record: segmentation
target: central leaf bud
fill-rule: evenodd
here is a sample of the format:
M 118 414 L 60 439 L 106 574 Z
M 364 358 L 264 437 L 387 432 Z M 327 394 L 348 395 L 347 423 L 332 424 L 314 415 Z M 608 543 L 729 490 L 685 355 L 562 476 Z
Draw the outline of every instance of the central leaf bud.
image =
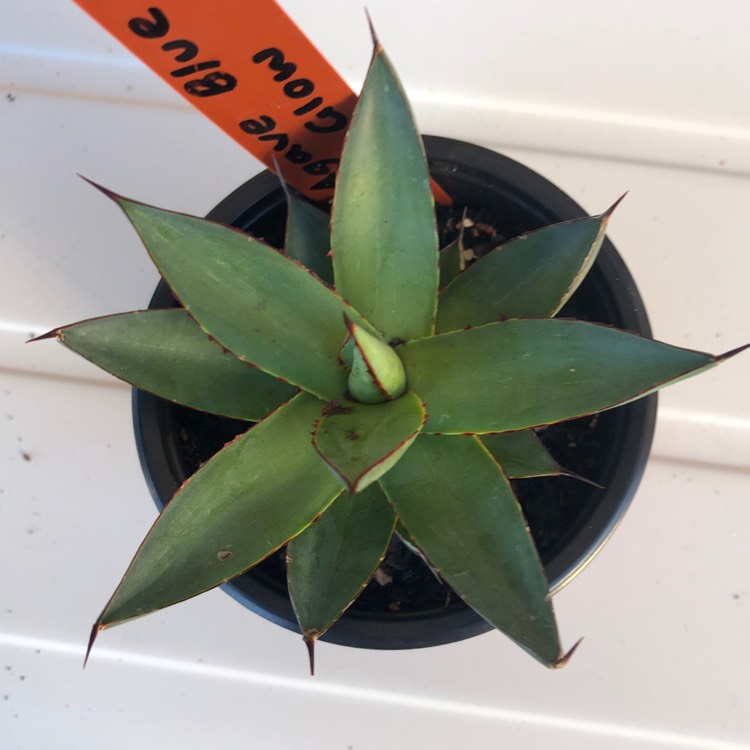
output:
M 381 339 L 346 318 L 346 322 L 353 345 L 351 361 L 351 369 L 348 380 L 348 391 L 353 400 L 367 404 L 380 403 L 394 399 L 402 395 L 406 388 L 406 376 L 403 364 L 395 350 Z

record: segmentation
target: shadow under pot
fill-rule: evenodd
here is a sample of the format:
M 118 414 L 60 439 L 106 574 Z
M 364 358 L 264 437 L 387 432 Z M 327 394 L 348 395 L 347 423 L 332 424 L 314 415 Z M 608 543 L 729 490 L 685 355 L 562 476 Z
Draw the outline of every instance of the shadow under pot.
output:
M 600 488 L 566 476 L 517 480 L 512 483 L 526 516 L 553 592 L 567 584 L 594 556 L 611 535 L 628 506 L 641 479 L 652 441 L 657 400 L 654 395 L 615 409 L 540 429 L 540 437 L 561 466 L 598 484 Z M 454 140 L 427 136 L 424 140 L 433 176 L 454 200 L 453 208 L 437 207 L 442 247 L 454 238 L 465 206 L 474 226 L 464 238 L 477 255 L 526 231 L 586 215 L 579 205 L 550 182 L 519 163 L 482 148 Z M 379 574 L 321 640 L 343 645 L 379 649 L 419 648 L 458 641 L 493 629 L 398 540 L 392 541 Z M 134 388 L 135 437 L 143 470 L 157 506 L 163 508 L 183 482 L 227 442 L 253 425 L 187 409 Z M 649 336 L 651 332 L 643 304 L 633 280 L 613 245 L 606 239 L 596 263 L 560 315 L 603 323 Z M 278 179 L 267 171 L 246 182 L 212 210 L 207 217 L 238 228 L 279 247 L 283 245 L 286 205 Z M 284 549 L 223 586 L 224 590 L 249 609 L 286 628 L 299 632 L 287 591 Z M 163 281 L 156 290 L 149 307 L 171 307 L 176 303 Z

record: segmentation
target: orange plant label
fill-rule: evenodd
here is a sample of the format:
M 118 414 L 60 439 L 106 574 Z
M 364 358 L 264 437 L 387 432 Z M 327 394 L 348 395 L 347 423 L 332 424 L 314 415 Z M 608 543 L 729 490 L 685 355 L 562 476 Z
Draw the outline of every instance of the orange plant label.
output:
M 275 158 L 287 183 L 317 201 L 331 198 L 339 159 L 356 98 L 355 94 L 274 0 L 223 0 L 220 4 L 199 0 L 158 0 L 155 6 L 136 0 L 75 0 L 87 12 L 185 98 L 273 171 Z
M 331 199 L 343 143 L 357 97 L 316 48 L 274 0 L 222 0 L 221 4 L 198 0 L 157 0 L 159 6 L 150 6 L 143 0 L 75 0 L 77 4 L 204 114 L 275 173 L 277 162 L 286 182 L 317 202 Z M 432 191 L 439 202 L 448 204 L 452 201 L 433 180 Z

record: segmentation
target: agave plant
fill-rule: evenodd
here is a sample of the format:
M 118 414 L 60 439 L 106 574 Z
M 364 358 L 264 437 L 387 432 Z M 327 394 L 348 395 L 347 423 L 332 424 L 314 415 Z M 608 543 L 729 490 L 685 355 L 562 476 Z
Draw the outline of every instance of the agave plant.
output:
M 548 667 L 565 663 L 544 570 L 508 478 L 561 473 L 533 428 L 619 406 L 728 358 L 675 347 L 602 325 L 554 318 L 595 260 L 611 212 L 547 227 L 500 245 L 473 264 L 465 264 L 459 241 L 440 251 L 427 163 L 410 109 L 391 64 L 377 44 L 343 152 L 330 224 L 327 214 L 291 194 L 284 251 L 211 221 L 162 210 L 109 193 L 127 215 L 182 308 L 133 312 L 72 324 L 47 334 L 128 383 L 193 408 L 258 423 L 224 447 L 181 487 L 152 527 L 93 628 L 89 651 L 98 631 L 182 601 L 232 579 L 287 544 L 289 593 L 312 660 L 314 642 L 347 608 L 374 574 L 396 529 L 474 610 Z

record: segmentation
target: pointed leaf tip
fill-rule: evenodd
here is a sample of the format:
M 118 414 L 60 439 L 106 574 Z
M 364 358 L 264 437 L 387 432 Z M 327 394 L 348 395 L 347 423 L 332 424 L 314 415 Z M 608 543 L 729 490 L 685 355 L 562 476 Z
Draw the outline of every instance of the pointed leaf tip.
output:
M 332 213 L 331 232 L 335 286 L 339 294 L 390 341 L 395 338 L 407 340 L 433 334 L 438 284 L 438 241 L 433 198 L 429 188 L 430 177 L 423 145 L 402 86 L 385 54 L 376 47 L 349 129 L 341 158 Z M 408 222 L 393 220 L 399 216 L 409 216 Z M 385 186 L 399 185 L 395 192 Z
M 305 529 L 341 492 L 339 484 L 329 473 L 312 447 L 307 428 L 320 412 L 322 403 L 308 393 L 301 393 L 213 456 L 179 491 L 162 512 L 144 540 L 99 620 L 103 626 L 114 625 L 185 600 L 219 585 L 252 567 Z M 219 556 L 216 551 L 232 551 L 229 557 Z
M 380 483 L 402 523 L 431 564 L 458 595 L 483 617 L 546 666 L 560 657 L 561 650 L 552 605 L 546 598 L 548 583 L 531 535 L 509 481 L 476 437 L 421 435 L 397 465 L 382 478 Z M 466 545 L 466 539 L 482 540 L 478 545 Z
M 482 435 L 482 443 L 502 468 L 505 474 L 511 479 L 550 476 L 563 476 L 582 481 L 603 490 L 601 485 L 590 479 L 562 467 L 549 452 L 538 435 L 532 430 L 523 430 L 519 431 Z
M 749 343 L 729 351 L 722 354 L 718 355 L 715 359 L 717 363 L 722 362 L 735 356 L 750 348 L 750 343 Z
M 578 648 L 584 638 L 582 636 L 565 654 L 558 659 L 550 663 L 549 666 L 552 669 L 560 669 L 566 666 Z
M 376 482 L 355 497 L 342 493 L 318 519 L 290 542 L 287 548 L 287 577 L 289 593 L 296 618 L 302 633 L 319 638 L 348 608 L 367 585 L 386 553 L 395 525 L 395 513 Z
M 311 632 L 303 634 L 303 640 L 307 648 L 309 660 L 310 672 L 311 677 L 315 675 L 315 646 L 317 639 L 317 634 Z
M 25 343 L 31 343 L 47 339 L 56 338 L 60 338 L 61 334 L 62 328 L 55 328 L 43 334 L 28 339 Z
M 614 211 L 625 198 L 628 195 L 629 191 L 626 191 L 605 211 L 600 215 L 605 225 L 609 220 Z
M 97 620 L 92 627 L 87 647 L 83 664 L 83 668 L 85 669 L 92 649 L 97 637 L 99 633 L 103 628 L 101 624 L 101 620 L 97 618 Z
M 198 410 L 257 422 L 295 394 L 294 388 L 235 357 L 203 331 L 184 308 L 132 312 L 90 319 L 58 329 L 58 338 L 62 344 L 104 370 L 132 385 L 166 399 Z M 175 373 L 194 373 L 191 378 L 178 378 Z
M 368 8 L 366 6 L 364 9 L 373 45 L 373 55 L 377 54 L 383 50 L 382 46 L 376 32 L 372 18 Z
M 605 487 L 597 482 L 587 477 L 577 473 L 561 467 L 560 476 L 571 478 L 589 485 L 601 490 L 605 490 Z
M 398 349 L 406 370 L 409 387 L 429 405 L 429 417 L 424 431 L 447 433 L 471 432 L 480 433 L 514 431 L 591 414 L 632 401 L 715 365 L 717 360 L 711 355 L 666 344 L 601 324 L 558 319 L 514 319 L 409 342 Z M 437 387 L 433 387 L 428 377 L 434 378 Z M 482 394 L 474 404 L 475 394 Z
M 119 204 L 123 200 L 123 196 L 120 195 L 87 177 L 79 173 L 76 175 L 106 196 Z
M 584 217 L 546 226 L 502 243 L 479 259 L 449 283 L 440 293 L 436 326 L 441 333 L 511 318 L 543 318 L 555 316 L 579 286 L 595 261 L 604 240 L 608 218 L 615 205 L 602 215 Z

